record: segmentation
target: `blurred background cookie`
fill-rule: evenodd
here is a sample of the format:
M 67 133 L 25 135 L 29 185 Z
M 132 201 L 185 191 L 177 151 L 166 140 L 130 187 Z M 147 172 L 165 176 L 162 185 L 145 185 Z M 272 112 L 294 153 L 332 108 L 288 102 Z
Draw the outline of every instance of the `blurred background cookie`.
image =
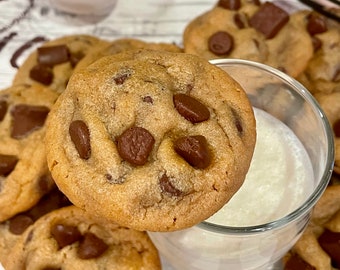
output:
M 87 35 L 68 35 L 46 42 L 31 53 L 19 68 L 13 80 L 14 85 L 23 83 L 30 84 L 34 83 L 49 87 L 59 93 L 60 93 L 64 90 L 73 71 L 79 61 L 85 56 L 89 49 L 98 44 L 105 41 L 93 36 Z
M 4 90 L 0 91 L 0 221 L 3 221 L 18 213 L 26 210 L 33 206 L 52 186 L 54 182 L 49 178 L 45 176 L 49 174 L 47 166 L 44 138 L 45 134 L 45 121 L 51 107 L 57 98 L 57 93 L 48 88 L 37 85 L 16 85 Z
M 96 269 L 112 269 L 123 270 L 134 269 L 157 270 L 161 269 L 159 256 L 156 249 L 146 233 L 129 229 L 106 221 L 96 217 L 74 206 L 69 206 L 51 212 L 38 220 L 22 235 L 4 263 L 5 270 L 30 269 L 58 269 L 73 270 Z

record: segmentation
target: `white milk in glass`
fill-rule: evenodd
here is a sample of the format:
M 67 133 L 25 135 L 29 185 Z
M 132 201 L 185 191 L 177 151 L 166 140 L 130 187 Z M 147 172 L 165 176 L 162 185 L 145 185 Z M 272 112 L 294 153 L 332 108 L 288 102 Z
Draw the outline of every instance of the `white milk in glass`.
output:
M 257 140 L 251 165 L 244 183 L 240 189 L 228 203 L 218 212 L 206 221 L 221 225 L 241 227 L 259 225 L 276 220 L 284 216 L 293 211 L 304 202 L 314 189 L 313 171 L 311 163 L 307 153 L 302 144 L 293 132 L 283 123 L 267 113 L 258 109 L 254 109 L 257 124 Z

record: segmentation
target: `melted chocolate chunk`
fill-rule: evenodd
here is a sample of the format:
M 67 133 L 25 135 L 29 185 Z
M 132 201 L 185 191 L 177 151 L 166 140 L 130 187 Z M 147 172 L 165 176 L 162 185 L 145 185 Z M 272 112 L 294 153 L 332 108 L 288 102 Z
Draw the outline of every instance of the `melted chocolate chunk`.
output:
M 318 241 L 320 245 L 327 254 L 331 257 L 332 261 L 332 266 L 333 264 L 336 268 L 340 268 L 340 233 L 338 232 L 333 232 L 329 230 L 326 229 L 322 235 L 318 238 Z
M 18 159 L 16 156 L 8 155 L 4 155 L 0 154 L 0 176 L 6 176 L 10 174 L 14 169 L 18 161 Z
M 80 232 L 77 227 L 60 224 L 55 224 L 51 229 L 51 234 L 53 238 L 57 241 L 59 249 L 61 249 L 66 246 L 70 245 L 80 240 L 82 236 Z
M 335 82 L 339 82 L 340 80 L 340 68 L 339 66 L 333 76 L 332 81 Z
M 336 137 L 340 138 L 340 119 L 338 119 L 338 120 L 334 122 L 333 126 L 333 130 Z
M 286 264 L 284 268 L 286 270 L 316 270 L 316 268 L 312 266 L 305 261 L 299 256 L 297 254 L 293 254 L 289 259 Z
M 141 127 L 131 127 L 123 132 L 117 139 L 117 146 L 118 152 L 122 159 L 134 165 L 143 165 L 148 161 L 148 157 L 151 152 L 155 141 L 154 138 L 149 131 Z
M 143 97 L 143 102 L 144 102 L 148 103 L 153 104 L 153 98 L 150 96 L 147 96 Z
M 67 62 L 69 61 L 70 57 L 70 53 L 68 47 L 65 45 L 58 45 L 56 46 L 51 46 L 41 47 L 37 49 L 38 57 L 37 61 L 40 64 L 48 66 L 52 66 Z
M 174 142 L 174 148 L 177 153 L 192 166 L 199 169 L 205 169 L 210 165 L 211 161 L 211 157 L 207 141 L 205 137 L 200 135 L 192 136 L 182 137 L 178 139 Z
M 77 151 L 80 157 L 81 158 L 86 160 L 90 158 L 91 154 L 91 153 L 90 132 L 86 124 L 81 120 L 75 120 L 70 124 L 69 128 L 69 132 L 71 139 L 74 144 Z
M 126 78 L 127 80 L 129 76 L 130 78 L 130 74 L 126 73 L 125 74 L 121 74 L 115 77 L 114 80 L 117 86 L 118 85 L 122 85 L 126 80 Z
M 307 18 L 308 22 L 307 23 L 307 30 L 311 36 L 325 32 L 328 30 L 327 27 L 326 20 L 320 15 L 314 12 L 312 12 Z
M 72 53 L 70 56 L 70 62 L 72 67 L 74 68 L 84 57 L 85 56 L 83 52 L 78 52 L 76 53 Z
M 219 0 L 218 4 L 216 4 L 220 7 L 231 10 L 238 10 L 241 6 L 241 0 Z
M 46 65 L 38 64 L 31 69 L 29 73 L 29 77 L 33 80 L 43 84 L 44 85 L 50 85 L 52 82 L 54 77 L 52 68 Z
M 45 267 L 41 270 L 63 270 L 61 268 L 55 267 Z
M 4 100 L 0 100 L 0 120 L 1 122 L 4 118 L 7 112 L 8 106 L 7 102 Z
M 49 112 L 49 108 L 44 106 L 35 106 L 23 104 L 18 104 L 11 110 L 12 120 L 12 124 L 11 137 L 16 139 L 20 139 L 28 135 L 32 132 L 41 128 L 44 124 L 47 116 Z
M 203 104 L 194 98 L 188 95 L 184 94 L 175 94 L 173 97 L 173 102 L 175 107 L 179 114 L 189 121 L 193 123 L 198 123 L 209 119 L 210 117 L 210 113 L 207 107 Z
M 270 39 L 276 36 L 276 35 L 283 27 L 289 20 L 289 14 L 285 11 L 272 3 L 266 1 L 259 9 L 250 19 L 250 25 L 260 32 L 264 34 L 267 39 Z
M 238 13 L 237 12 L 234 16 L 234 22 L 236 26 L 240 29 L 246 28 L 245 27 L 245 25 L 242 19 L 242 16 Z
M 48 40 L 46 38 L 41 36 L 38 36 L 28 41 L 17 49 L 13 54 L 10 60 L 11 65 L 12 67 L 17 68 L 19 67 L 17 63 L 17 61 L 21 55 L 22 55 L 24 51 L 28 49 L 36 43 L 40 42 L 44 42 Z
M 233 48 L 234 43 L 233 38 L 228 32 L 223 31 L 219 31 L 210 36 L 208 40 L 208 47 L 210 51 L 216 55 L 225 55 L 229 53 Z
M 322 41 L 318 38 L 314 36 L 312 38 L 313 49 L 314 51 L 315 52 L 321 48 L 322 46 Z
M 13 234 L 17 235 L 21 235 L 28 227 L 34 223 L 33 219 L 29 216 L 28 215 L 20 214 L 21 215 L 17 215 L 11 219 L 10 218 L 9 225 L 9 231 Z
M 168 194 L 172 196 L 178 196 L 182 195 L 182 191 L 181 191 L 175 187 L 173 185 L 170 180 L 168 176 L 164 173 L 160 179 L 159 180 L 159 184 L 162 191 L 163 192 Z
M 103 240 L 99 238 L 95 235 L 91 233 L 86 233 L 83 238 L 79 245 L 78 251 L 77 254 L 79 258 L 84 259 L 91 259 L 100 257 L 108 248 L 108 246 Z

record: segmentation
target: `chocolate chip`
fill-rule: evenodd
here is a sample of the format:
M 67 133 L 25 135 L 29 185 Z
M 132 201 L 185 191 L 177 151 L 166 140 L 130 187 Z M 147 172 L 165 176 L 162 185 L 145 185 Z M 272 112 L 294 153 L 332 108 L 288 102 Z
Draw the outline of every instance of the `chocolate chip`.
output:
M 284 269 L 287 270 L 316 270 L 316 268 L 309 264 L 305 261 L 298 255 L 297 254 L 293 254 L 288 260 L 285 265 Z
M 219 31 L 210 36 L 208 40 L 208 47 L 210 51 L 216 55 L 225 55 L 229 53 L 233 48 L 233 37 L 227 32 L 223 31 Z
M 0 120 L 1 122 L 4 118 L 6 114 L 8 106 L 7 102 L 4 100 L 0 100 Z
M 120 74 L 114 78 L 115 83 L 118 85 L 122 85 L 130 75 L 131 74 L 125 73 L 124 74 Z
M 77 227 L 60 224 L 55 224 L 51 229 L 51 234 L 53 238 L 57 241 L 59 249 L 72 244 L 80 240 L 82 236 L 80 232 Z
M 340 66 L 339 66 L 333 76 L 332 81 L 335 82 L 339 82 L 340 80 Z
M 117 139 L 117 148 L 120 156 L 123 159 L 134 165 L 143 165 L 147 162 L 149 154 L 152 150 L 155 141 L 154 138 L 149 131 L 141 127 L 131 127 L 123 132 Z
M 54 183 L 54 181 L 50 173 L 49 173 L 41 176 L 38 181 L 38 185 L 39 191 L 41 194 L 45 194 L 46 193 L 50 190 Z
M 289 20 L 289 14 L 285 11 L 272 3 L 266 1 L 259 9 L 250 19 L 250 25 L 260 32 L 264 34 L 267 39 L 273 38 L 282 28 Z
M 54 46 L 51 46 L 41 47 L 37 49 L 38 57 L 38 63 L 43 65 L 52 66 L 66 62 L 68 62 L 70 58 L 70 53 L 68 47 L 64 45 L 58 45 Z
M 312 38 L 312 43 L 314 52 L 315 52 L 321 48 L 322 46 L 322 41 L 318 38 L 314 36 Z
M 207 141 L 205 137 L 200 135 L 192 136 L 182 137 L 176 140 L 174 144 L 174 148 L 177 153 L 183 158 L 192 166 L 199 169 L 203 169 L 209 166 L 211 162 L 211 157 Z
M 336 137 L 340 138 L 340 119 L 338 119 L 338 120 L 334 122 L 333 126 L 333 130 Z
M 95 235 L 91 233 L 86 233 L 83 238 L 79 245 L 78 251 L 77 254 L 79 258 L 84 259 L 91 259 L 100 257 L 103 253 L 107 250 L 108 246 L 103 240 L 99 238 Z
M 52 69 L 48 66 L 40 64 L 37 64 L 31 69 L 29 73 L 29 77 L 33 80 L 48 86 L 49 85 L 52 83 L 54 77 Z
M 14 169 L 18 161 L 18 159 L 16 156 L 8 155 L 4 155 L 0 154 L 0 175 L 2 176 L 6 176 L 10 174 Z
M 63 270 L 61 268 L 55 267 L 45 267 L 41 270 Z
M 241 0 L 219 0 L 218 4 L 216 4 L 220 7 L 231 10 L 238 10 L 240 8 L 241 4 Z
M 182 193 L 182 191 L 181 191 L 175 187 L 173 185 L 170 180 L 168 176 L 164 173 L 160 179 L 159 180 L 159 184 L 162 191 L 163 192 L 168 194 L 172 196 L 180 196 Z
M 76 53 L 72 53 L 70 56 L 70 60 L 69 58 L 72 67 L 74 68 L 80 61 L 80 60 L 84 58 L 84 56 L 85 56 L 83 52 L 78 52 Z
M 173 102 L 175 107 L 179 114 L 189 121 L 193 123 L 198 123 L 209 119 L 210 115 L 210 113 L 207 107 L 203 104 L 194 98 L 188 95 L 184 94 L 175 94 L 173 97 Z
M 338 232 L 333 232 L 329 230 L 326 229 L 322 235 L 318 238 L 318 241 L 320 245 L 326 253 L 330 256 L 332 260 L 332 264 L 334 263 L 334 267 L 339 268 L 340 266 L 340 233 Z
M 21 235 L 28 227 L 34 223 L 34 222 L 31 217 L 30 217 L 27 215 L 20 214 L 22 215 L 17 215 L 9 220 L 9 231 L 13 234 L 17 235 Z
M 245 28 L 245 25 L 240 14 L 238 13 L 237 12 L 234 16 L 234 22 L 239 29 L 241 29 Z
M 71 139 L 74 144 L 77 151 L 80 157 L 81 158 L 86 160 L 90 158 L 91 154 L 90 133 L 87 125 L 81 120 L 76 120 L 72 122 L 71 123 L 69 127 L 69 132 Z
M 153 100 L 151 96 L 147 96 L 143 97 L 143 102 L 144 102 L 148 103 L 153 104 Z
M 11 137 L 16 139 L 20 139 L 28 135 L 32 132 L 41 128 L 44 124 L 47 116 L 50 111 L 48 107 L 42 106 L 34 106 L 23 104 L 18 104 L 11 110 L 12 120 L 12 124 Z
M 325 19 L 320 15 L 314 12 L 312 12 L 307 18 L 307 30 L 311 36 L 322 33 L 326 31 L 327 31 L 327 25 Z

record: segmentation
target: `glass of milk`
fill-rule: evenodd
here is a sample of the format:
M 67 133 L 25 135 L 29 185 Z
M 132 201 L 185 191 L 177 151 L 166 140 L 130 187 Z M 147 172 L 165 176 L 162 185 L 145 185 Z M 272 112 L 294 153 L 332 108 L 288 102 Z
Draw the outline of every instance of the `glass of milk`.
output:
M 223 208 L 207 220 L 193 227 L 173 232 L 150 232 L 149 234 L 159 250 L 165 269 L 191 270 L 202 269 L 206 270 L 281 269 L 280 261 L 285 254 L 294 244 L 302 234 L 309 221 L 312 209 L 327 186 L 333 169 L 334 149 L 332 132 L 324 113 L 309 92 L 299 83 L 282 72 L 262 64 L 243 60 L 227 59 L 211 60 L 211 62 L 227 72 L 245 89 L 253 106 L 257 124 L 257 141 L 251 165 L 243 186 Z

